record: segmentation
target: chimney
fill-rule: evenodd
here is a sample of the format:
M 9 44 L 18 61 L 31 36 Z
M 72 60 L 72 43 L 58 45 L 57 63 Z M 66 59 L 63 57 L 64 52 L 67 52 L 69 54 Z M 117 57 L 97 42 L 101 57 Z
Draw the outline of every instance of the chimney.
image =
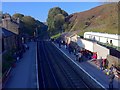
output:
M 2 19 L 2 27 L 7 28 L 7 20 L 6 19 Z
M 20 24 L 20 20 L 21 19 L 17 18 L 17 23 Z

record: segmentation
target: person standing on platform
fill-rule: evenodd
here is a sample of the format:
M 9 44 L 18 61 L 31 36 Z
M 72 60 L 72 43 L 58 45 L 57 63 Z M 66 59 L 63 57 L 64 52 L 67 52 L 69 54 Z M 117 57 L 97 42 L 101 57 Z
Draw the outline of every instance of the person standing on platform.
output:
M 79 62 L 83 61 L 82 60 L 81 56 L 82 58 L 82 54 L 79 50 L 78 57 Z
M 109 90 L 113 90 L 113 83 L 115 76 L 113 71 L 111 71 L 109 77 Z
M 103 61 L 102 56 L 99 61 L 100 66 L 100 70 L 103 70 Z

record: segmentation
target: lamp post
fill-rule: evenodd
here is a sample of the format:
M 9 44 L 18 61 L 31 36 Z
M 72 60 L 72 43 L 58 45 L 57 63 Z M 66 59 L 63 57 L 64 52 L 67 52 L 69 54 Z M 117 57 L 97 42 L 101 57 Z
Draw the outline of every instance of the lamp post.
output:
M 36 39 L 38 35 L 37 32 L 37 28 L 36 26 L 34 33 L 34 41 Z
M 39 33 L 38 32 L 39 27 L 40 29 L 40 25 L 39 25 L 37 26 L 36 27 L 36 37 L 38 38 Z
M 36 26 L 36 32 L 35 30 L 36 34 L 36 38 L 38 35 L 38 30 Z
M 24 44 L 24 37 L 22 37 L 22 44 Z

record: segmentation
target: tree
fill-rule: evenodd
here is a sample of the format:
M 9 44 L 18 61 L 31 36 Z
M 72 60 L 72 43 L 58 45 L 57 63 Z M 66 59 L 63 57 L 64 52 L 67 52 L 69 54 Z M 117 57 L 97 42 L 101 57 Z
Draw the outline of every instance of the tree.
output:
M 27 33 L 29 35 L 33 35 L 34 30 L 35 26 L 34 23 L 35 25 L 35 19 L 33 17 L 29 16 L 24 16 L 23 14 L 17 13 L 12 16 L 12 17 L 16 19 L 19 18 L 21 21 L 23 25 L 22 32 L 23 33 Z
M 66 31 L 67 31 L 68 27 L 69 24 L 66 22 L 63 24 L 63 30 Z
M 47 29 L 47 26 L 38 20 L 36 20 L 32 17 L 30 16 L 26 16 L 22 14 L 18 13 L 17 13 L 12 16 L 12 17 L 16 19 L 19 18 L 23 27 L 21 31 L 23 33 L 25 33 L 31 36 L 33 36 L 36 29 L 38 30 L 38 34 L 42 33 L 43 31 L 43 30 Z
M 63 25 L 65 21 L 65 17 L 61 14 L 57 14 L 54 19 L 54 26 L 56 29 L 57 30 L 59 31 L 57 32 L 63 32 Z
M 36 27 L 38 31 L 38 34 L 41 35 L 46 31 L 47 31 L 47 25 L 46 25 L 43 23 L 37 20 L 36 21 Z
M 60 9 L 62 8 L 56 7 L 52 8 L 49 10 L 47 21 L 48 29 L 48 31 L 51 35 L 59 33 L 63 28 L 64 30 L 63 25 L 65 21 L 65 17 L 68 16 L 67 12 L 66 12 L 63 10 Z
M 14 18 L 19 18 L 21 19 L 25 16 L 23 14 L 17 13 L 12 16 Z
M 22 19 L 23 22 L 25 27 L 25 31 L 24 32 L 29 34 L 30 35 L 34 35 L 35 29 L 35 24 L 36 20 L 30 16 L 24 16 Z

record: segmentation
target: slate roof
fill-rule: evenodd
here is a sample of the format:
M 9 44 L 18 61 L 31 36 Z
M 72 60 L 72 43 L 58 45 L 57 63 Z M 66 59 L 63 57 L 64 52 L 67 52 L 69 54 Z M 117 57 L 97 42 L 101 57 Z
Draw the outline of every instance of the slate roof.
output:
M 4 28 L 1 28 L 0 26 L 0 30 L 2 30 L 2 36 L 4 37 L 8 37 L 13 35 L 17 35 L 16 34 Z

